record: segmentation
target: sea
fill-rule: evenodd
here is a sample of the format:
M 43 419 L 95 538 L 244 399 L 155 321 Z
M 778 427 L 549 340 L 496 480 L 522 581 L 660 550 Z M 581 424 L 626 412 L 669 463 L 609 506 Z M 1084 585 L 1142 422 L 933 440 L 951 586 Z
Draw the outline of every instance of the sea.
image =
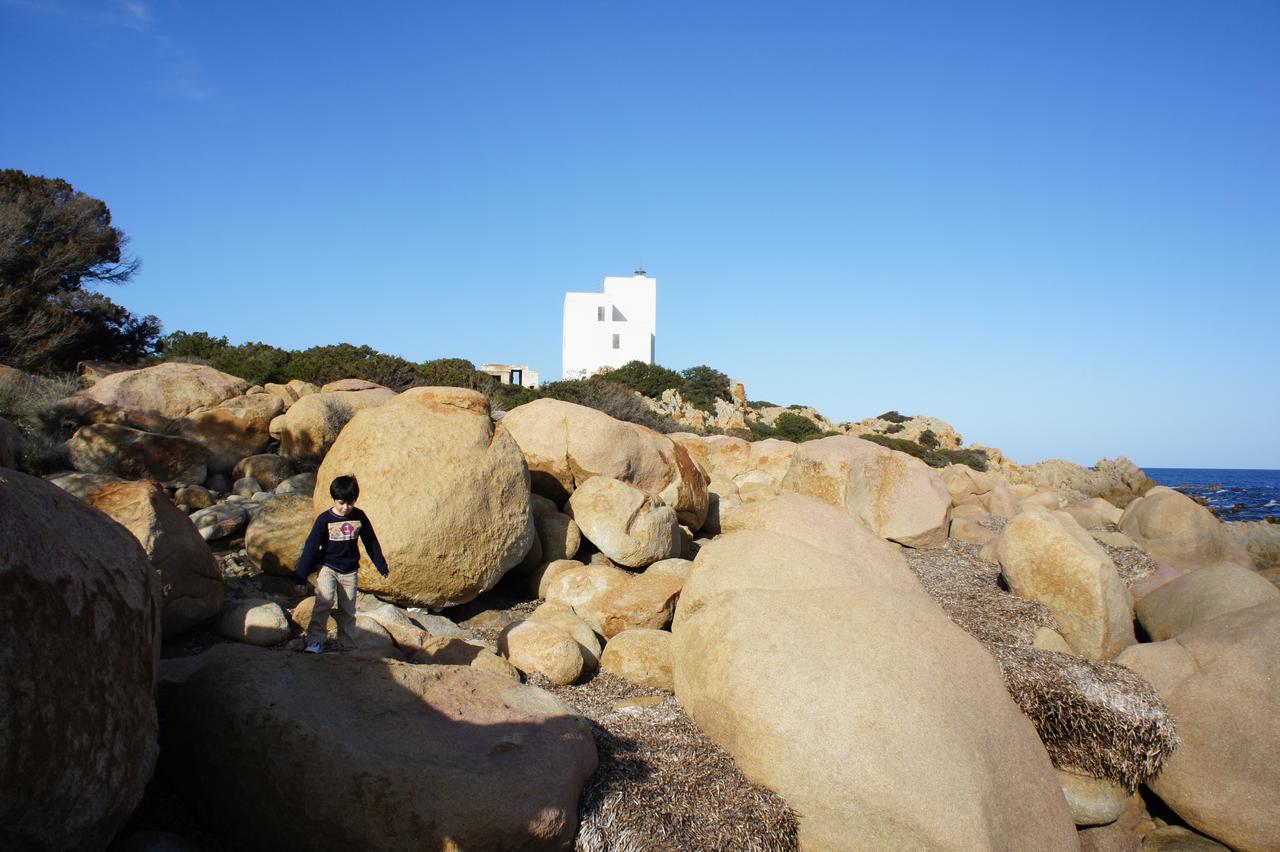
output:
M 1211 510 L 1224 520 L 1260 520 L 1270 517 L 1280 517 L 1280 470 L 1216 469 L 1144 468 L 1142 468 L 1155 482 L 1183 492 L 1206 503 Z

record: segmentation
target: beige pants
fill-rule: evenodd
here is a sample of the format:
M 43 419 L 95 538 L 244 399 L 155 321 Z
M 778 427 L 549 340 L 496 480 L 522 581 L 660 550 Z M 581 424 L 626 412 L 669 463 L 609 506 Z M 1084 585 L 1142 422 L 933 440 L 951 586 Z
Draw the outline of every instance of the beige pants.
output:
M 307 642 L 322 642 L 326 639 L 328 619 L 332 612 L 338 626 L 340 639 L 344 634 L 347 641 L 354 644 L 357 636 L 356 615 L 357 572 L 342 574 L 326 566 L 321 568 L 317 579 L 315 604 L 307 632 Z M 338 606 L 334 611 L 335 597 Z

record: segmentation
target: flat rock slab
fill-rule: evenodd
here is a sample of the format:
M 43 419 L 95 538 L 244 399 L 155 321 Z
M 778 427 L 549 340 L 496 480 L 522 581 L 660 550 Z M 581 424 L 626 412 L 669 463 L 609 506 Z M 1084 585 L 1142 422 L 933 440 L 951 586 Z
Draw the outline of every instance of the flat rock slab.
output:
M 241 848 L 270 850 L 431 849 L 497 850 L 565 848 L 575 835 L 580 789 L 597 766 L 597 754 L 588 723 L 552 694 L 496 674 L 465 667 L 411 664 L 343 655 L 303 655 L 225 644 L 206 653 L 211 660 L 182 683 L 167 683 L 161 697 L 167 711 L 163 753 L 192 795 L 199 797 Z

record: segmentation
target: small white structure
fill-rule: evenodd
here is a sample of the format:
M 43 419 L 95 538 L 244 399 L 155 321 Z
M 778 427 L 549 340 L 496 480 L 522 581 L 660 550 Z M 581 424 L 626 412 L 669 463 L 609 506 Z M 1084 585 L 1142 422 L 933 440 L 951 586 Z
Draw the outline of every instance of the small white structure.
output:
M 629 277 L 605 277 L 600 293 L 570 292 L 565 294 L 563 319 L 562 372 L 565 379 L 587 378 L 605 367 L 618 367 L 635 360 L 654 364 L 656 329 L 656 279 L 647 276 L 642 268 Z
M 524 364 L 484 364 L 479 367 L 479 371 L 498 379 L 501 384 L 516 385 L 528 388 L 537 388 L 540 383 L 539 374 Z

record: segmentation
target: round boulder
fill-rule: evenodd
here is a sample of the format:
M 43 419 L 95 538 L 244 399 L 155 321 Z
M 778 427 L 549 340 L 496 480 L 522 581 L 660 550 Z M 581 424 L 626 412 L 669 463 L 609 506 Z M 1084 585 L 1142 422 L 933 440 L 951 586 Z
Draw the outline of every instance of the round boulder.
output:
M 1135 643 L 1132 604 L 1129 593 L 1109 555 L 1071 516 L 1064 513 L 1024 512 L 1013 519 L 995 541 L 995 549 L 1003 575 L 1014 594 L 1044 603 L 1053 614 L 1061 633 L 1076 654 L 1092 659 L 1110 659 L 1126 647 Z
M 502 429 L 511 433 L 525 455 L 535 489 L 560 504 L 581 484 L 594 476 L 604 476 L 629 483 L 673 508 L 683 523 L 696 530 L 705 522 L 707 511 L 707 475 L 684 448 L 670 438 L 645 427 L 622 421 L 594 409 L 554 399 L 540 399 L 515 408 L 502 419 Z
M 934 849 L 965 848 L 1078 849 L 1073 818 L 1036 730 L 1010 698 L 996 662 L 976 640 L 962 632 L 928 596 L 881 588 L 826 587 L 786 591 L 732 589 L 707 601 L 673 628 L 673 674 L 676 697 L 699 727 L 730 754 L 747 779 L 778 792 L 799 815 L 799 845 L 806 849 Z
M 128 531 L 82 501 L 43 481 L 6 469 L 0 471 L 0 540 L 6 544 L 0 579 L 0 735 L 0 815 L 6 849 L 104 850 L 140 801 L 155 766 L 157 718 L 154 695 L 160 634 L 160 598 L 154 572 L 139 543 Z
M 615 563 L 635 568 L 643 567 L 660 560 L 680 556 L 681 542 L 678 519 L 674 510 L 658 501 L 642 490 L 621 480 L 598 476 L 586 480 L 574 491 L 567 508 L 585 537 Z
M 284 411 L 283 402 L 276 396 L 265 393 L 254 393 L 231 398 L 212 407 L 200 409 L 189 414 L 180 421 L 177 427 L 178 434 L 203 444 L 210 450 L 209 469 L 218 472 L 229 472 L 242 458 L 263 452 L 270 440 L 269 427 L 273 419 Z
M 266 646 L 278 644 L 288 638 L 290 633 L 289 619 L 279 604 L 271 601 L 251 599 L 237 602 L 229 606 L 218 618 L 217 627 L 220 634 L 225 638 L 248 644 Z
M 914 548 L 939 548 L 945 546 L 948 532 L 951 495 L 939 474 L 916 458 L 852 436 L 833 436 L 799 444 L 782 485 L 782 490 L 811 496 L 848 511 L 860 518 L 881 537 Z
M 315 461 L 323 458 L 345 426 L 358 411 L 380 406 L 397 395 L 392 390 L 375 386 L 369 389 L 315 393 L 301 398 L 270 423 L 269 435 L 279 441 L 279 454 L 289 459 Z
M 126 528 L 141 544 L 158 578 L 163 600 L 162 631 L 166 637 L 182 632 L 216 615 L 222 607 L 224 595 L 222 574 L 208 545 L 189 519 L 169 498 L 164 490 L 149 481 L 123 481 L 98 487 L 88 495 L 88 502 Z
M 62 401 L 63 407 L 96 422 L 117 422 L 143 429 L 160 429 L 199 409 L 215 406 L 224 401 L 245 393 L 250 386 L 244 380 L 221 372 L 209 366 L 189 363 L 165 362 L 154 366 L 107 375 L 91 386 Z
M 294 475 L 293 466 L 290 460 L 276 454 L 267 453 L 246 456 L 240 459 L 231 471 L 232 478 L 236 480 L 246 477 L 254 478 L 266 491 L 274 490 L 282 483 Z
M 66 444 L 72 465 L 79 471 L 112 475 L 127 479 L 152 479 L 171 486 L 203 483 L 208 475 L 207 464 L 210 452 L 201 444 L 178 436 L 158 434 L 110 423 L 100 423 L 82 427 L 76 431 Z
M 438 608 L 463 603 L 492 588 L 507 571 L 521 562 L 535 537 L 529 506 L 529 475 L 518 446 L 504 430 L 494 428 L 486 399 L 475 391 L 456 388 L 412 388 L 386 404 L 360 411 L 345 427 L 320 467 L 312 506 L 317 514 L 330 506 L 329 485 L 339 475 L 356 475 L 360 484 L 359 506 L 368 516 L 390 566 L 390 577 L 382 578 L 365 557 L 361 562 L 359 582 L 363 589 L 397 601 Z M 311 400 L 327 396 L 321 393 L 298 400 L 291 413 Z
M 545 621 L 518 620 L 504 628 L 498 639 L 498 652 L 518 669 L 526 674 L 537 673 L 558 684 L 570 684 L 577 680 L 583 671 L 583 656 L 579 645 L 569 633 Z
M 565 605 L 553 602 L 544 602 L 528 616 L 528 620 L 544 622 L 560 629 L 567 633 L 578 643 L 583 660 L 583 670 L 595 670 L 599 665 L 601 647 L 596 634 L 586 622 L 575 613 L 573 609 Z
M 267 502 L 248 526 L 245 536 L 245 546 L 248 560 L 265 573 L 285 577 L 292 575 L 316 516 L 310 497 L 290 496 L 280 496 Z
M 672 634 L 664 630 L 641 628 L 633 628 L 618 633 L 609 640 L 600 661 L 602 669 L 641 686 L 673 691 L 672 668 Z
M 1118 523 L 1119 529 L 1155 558 L 1177 570 L 1185 572 L 1228 561 L 1250 570 L 1254 567 L 1248 554 L 1227 529 L 1210 511 L 1182 493 L 1160 485 L 1148 491 L 1144 497 L 1129 504 Z
M 1272 601 L 1280 601 L 1280 591 L 1265 578 L 1255 572 L 1229 563 L 1197 570 L 1164 584 L 1139 600 L 1134 607 L 1139 622 L 1154 642 L 1169 639 L 1226 613 Z
M 1274 724 L 1280 702 L 1280 601 L 1226 613 L 1165 641 L 1133 646 L 1117 657 L 1117 662 L 1136 671 L 1158 690 L 1176 721 L 1181 744 L 1149 787 L 1181 817 L 1198 830 L 1237 850 L 1274 850 L 1280 840 L 1280 726 Z

